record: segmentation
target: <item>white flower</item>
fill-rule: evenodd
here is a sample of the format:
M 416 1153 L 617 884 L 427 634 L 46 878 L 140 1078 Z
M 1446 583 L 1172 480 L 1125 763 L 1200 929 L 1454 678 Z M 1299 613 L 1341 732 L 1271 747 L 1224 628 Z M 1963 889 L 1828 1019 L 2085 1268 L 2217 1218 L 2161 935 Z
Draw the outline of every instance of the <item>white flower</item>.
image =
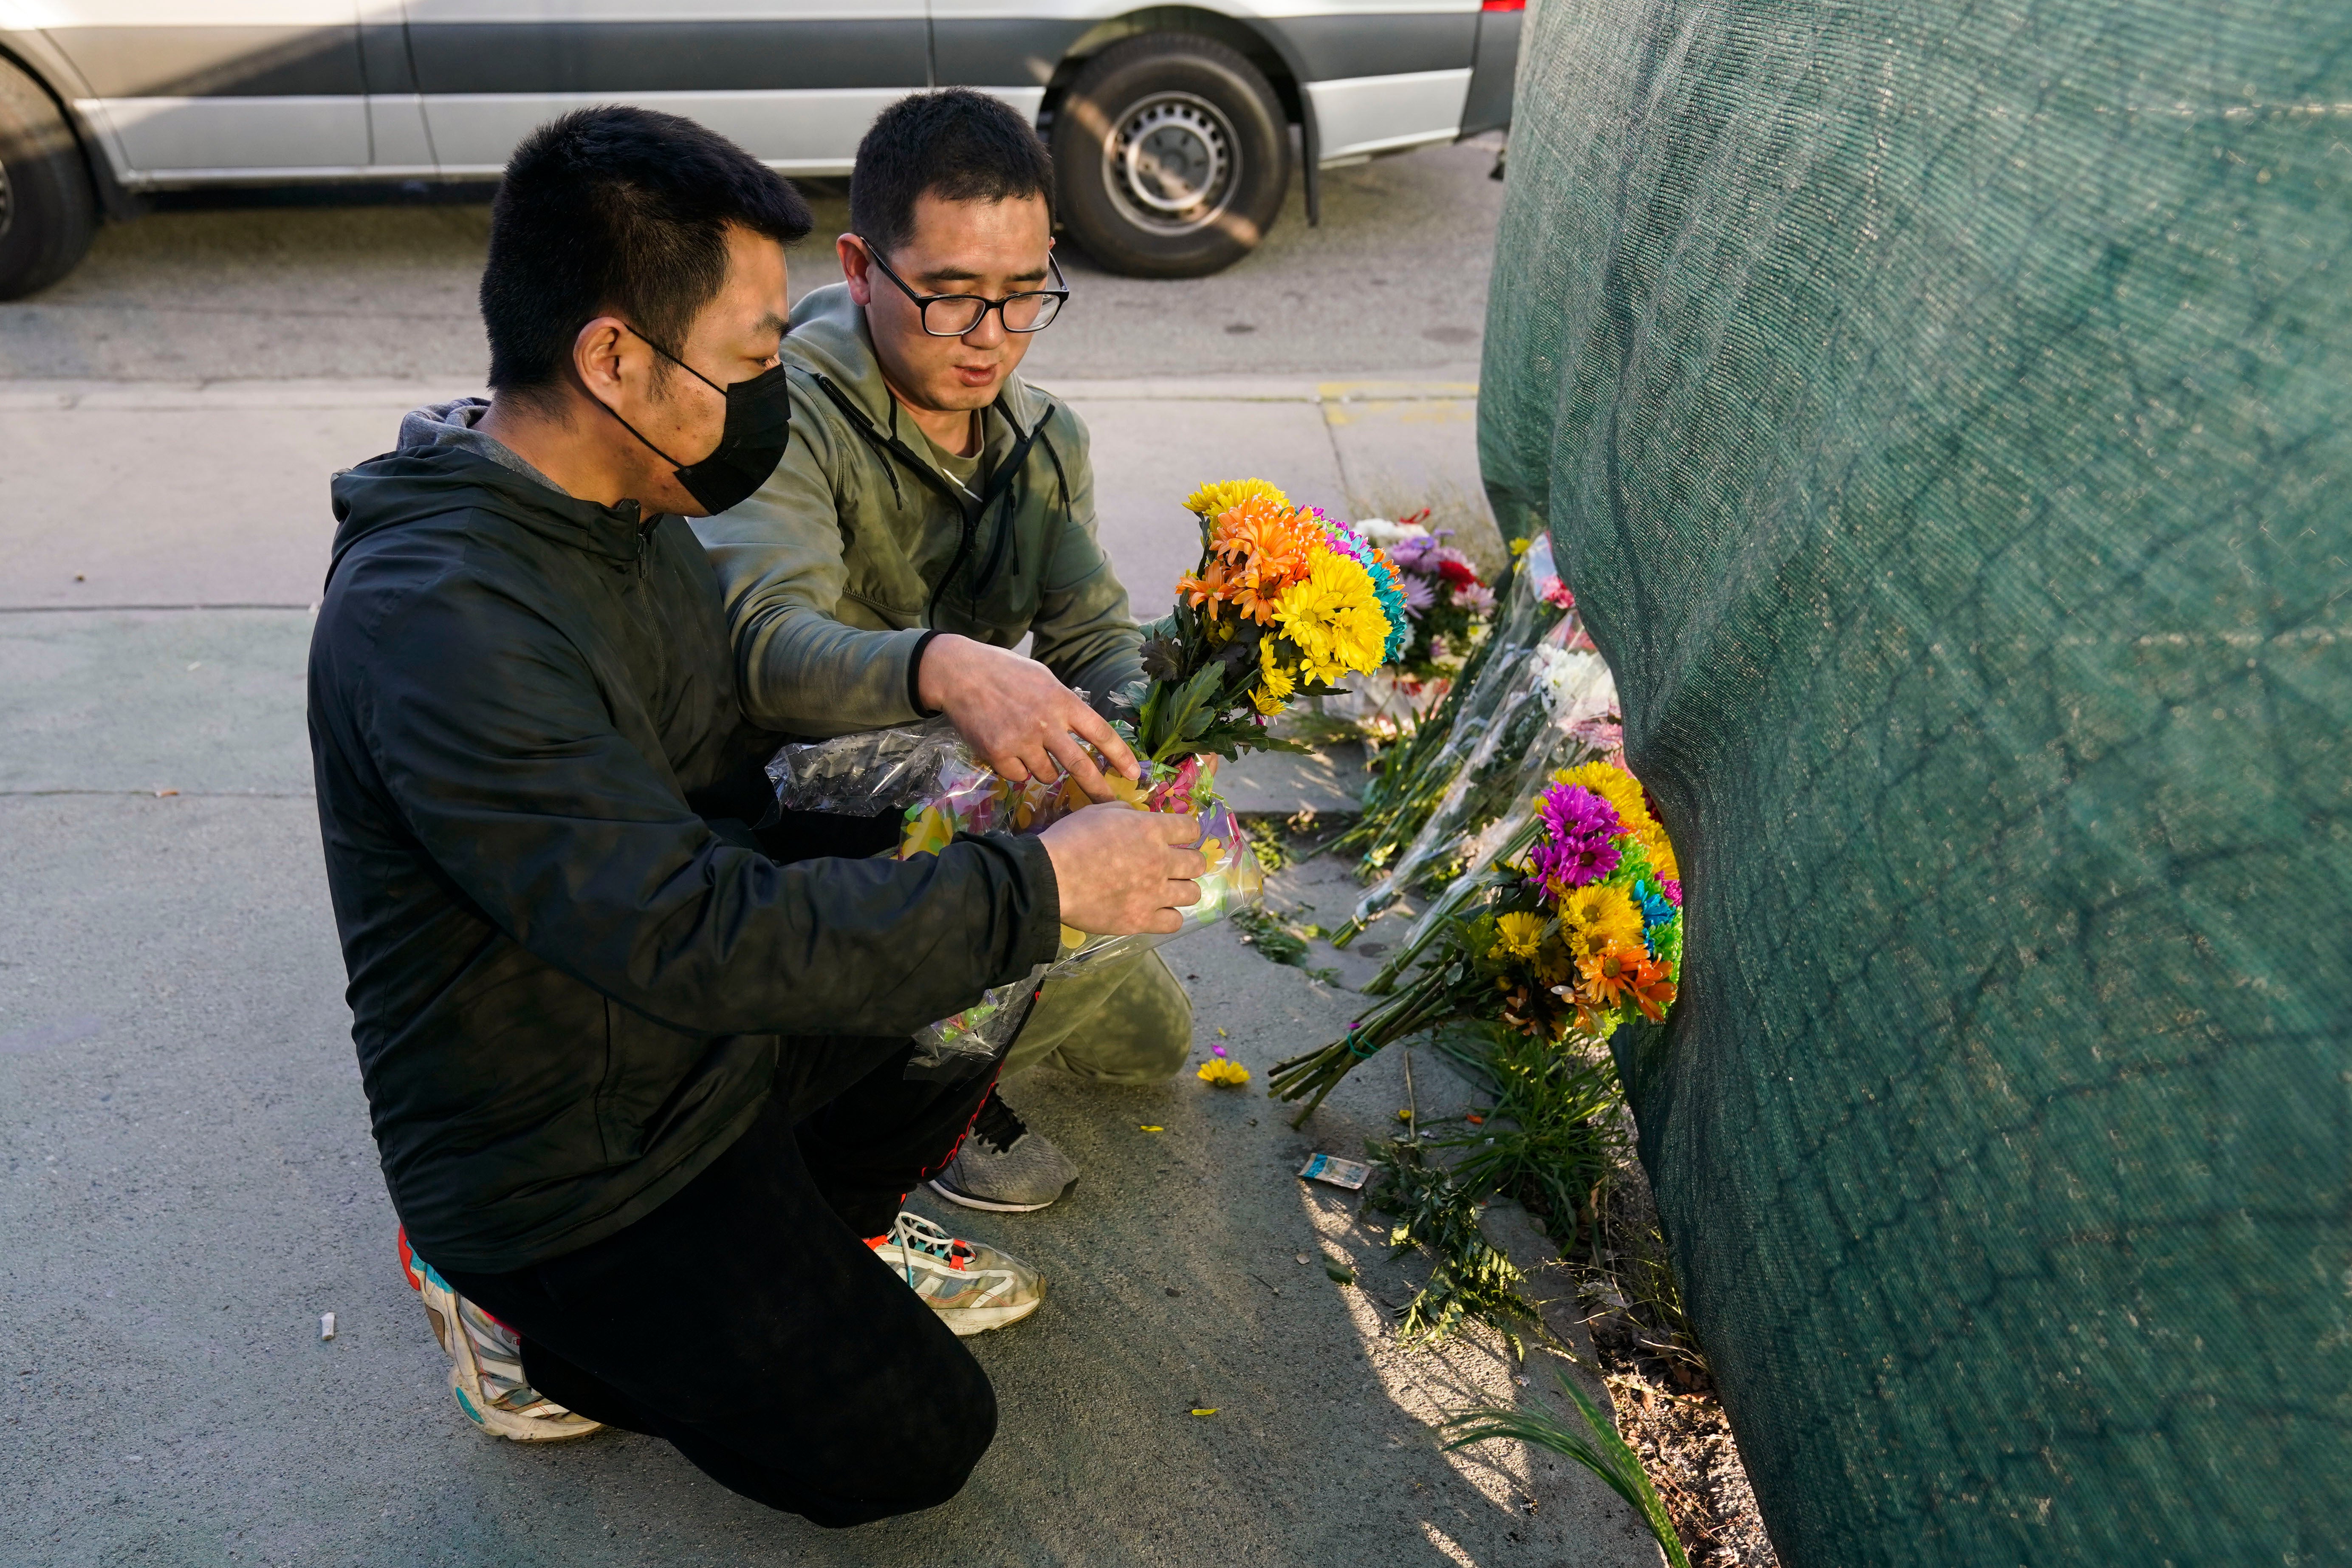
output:
M 1564 731 L 1580 719 L 1613 706 L 1616 698 L 1612 677 L 1596 651 L 1563 649 L 1548 641 L 1530 650 L 1538 666 L 1538 686 L 1543 692 L 1555 725 Z
M 1538 680 L 1549 703 L 1556 712 L 1587 673 L 1585 658 L 1546 644 L 1541 644 L 1532 650 L 1539 667 Z
M 1377 519 L 1357 521 L 1353 525 L 1357 531 L 1372 543 L 1384 547 L 1392 545 L 1406 538 L 1428 536 L 1429 530 L 1421 524 Z

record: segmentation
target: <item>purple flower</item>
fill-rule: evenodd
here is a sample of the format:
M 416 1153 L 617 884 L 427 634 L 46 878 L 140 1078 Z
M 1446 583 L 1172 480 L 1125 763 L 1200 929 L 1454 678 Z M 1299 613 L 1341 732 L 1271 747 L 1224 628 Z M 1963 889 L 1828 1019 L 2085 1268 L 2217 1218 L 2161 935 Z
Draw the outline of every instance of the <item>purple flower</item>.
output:
M 1682 907 L 1683 901 L 1682 887 L 1680 881 L 1675 879 L 1660 879 L 1659 885 L 1666 899 L 1677 908 Z
M 1484 616 L 1491 613 L 1496 603 L 1493 590 L 1483 583 L 1456 588 L 1454 597 L 1455 605 L 1476 616 Z
M 1435 592 L 1433 584 L 1427 577 L 1407 574 L 1402 578 L 1402 591 L 1403 602 L 1409 611 L 1416 616 L 1430 609 L 1434 603 Z
M 1387 551 L 1390 558 L 1402 572 L 1424 575 L 1434 569 L 1428 563 L 1428 557 L 1438 549 L 1437 541 L 1426 535 L 1415 535 L 1400 540 Z
M 1622 826 L 1614 806 L 1600 795 L 1580 786 L 1559 784 L 1547 791 L 1541 802 L 1544 836 L 1529 857 L 1537 876 L 1556 893 L 1601 881 L 1615 869 L 1621 854 L 1612 841 Z

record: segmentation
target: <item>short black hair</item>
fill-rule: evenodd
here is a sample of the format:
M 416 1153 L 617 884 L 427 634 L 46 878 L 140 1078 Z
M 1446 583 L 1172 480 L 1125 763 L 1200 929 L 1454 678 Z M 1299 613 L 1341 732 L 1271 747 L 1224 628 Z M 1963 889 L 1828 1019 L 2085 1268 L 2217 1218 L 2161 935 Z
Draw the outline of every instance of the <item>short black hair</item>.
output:
M 580 329 L 601 314 L 614 313 L 669 352 L 677 353 L 694 318 L 725 284 L 729 227 L 735 224 L 787 244 L 802 238 L 814 226 L 809 208 L 793 185 L 733 142 L 691 120 L 643 109 L 610 105 L 572 111 L 537 129 L 517 147 L 492 206 L 488 252 L 478 299 L 491 353 L 488 383 L 493 390 L 529 398 L 560 385 Z
M 897 251 L 911 238 L 916 201 L 926 193 L 951 201 L 996 201 L 1041 196 L 1052 206 L 1051 154 L 1028 121 L 1002 100 L 968 88 L 954 87 L 904 98 L 882 110 L 859 144 L 852 175 L 849 202 L 852 230 L 885 256 Z

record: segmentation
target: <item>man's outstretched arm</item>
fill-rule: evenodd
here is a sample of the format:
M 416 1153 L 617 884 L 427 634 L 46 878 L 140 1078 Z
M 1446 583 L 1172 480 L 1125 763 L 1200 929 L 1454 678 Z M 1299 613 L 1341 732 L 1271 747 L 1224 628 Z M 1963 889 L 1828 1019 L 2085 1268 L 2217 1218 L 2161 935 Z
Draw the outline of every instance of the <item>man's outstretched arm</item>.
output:
M 667 774 L 620 733 L 577 649 L 528 609 L 487 591 L 457 584 L 387 616 L 360 668 L 341 672 L 359 733 L 398 813 L 431 859 L 500 930 L 534 955 L 653 1018 L 686 1032 L 907 1035 L 1052 955 L 1062 914 L 1051 855 L 1040 840 L 971 839 L 912 861 L 821 860 L 784 866 L 716 838 Z

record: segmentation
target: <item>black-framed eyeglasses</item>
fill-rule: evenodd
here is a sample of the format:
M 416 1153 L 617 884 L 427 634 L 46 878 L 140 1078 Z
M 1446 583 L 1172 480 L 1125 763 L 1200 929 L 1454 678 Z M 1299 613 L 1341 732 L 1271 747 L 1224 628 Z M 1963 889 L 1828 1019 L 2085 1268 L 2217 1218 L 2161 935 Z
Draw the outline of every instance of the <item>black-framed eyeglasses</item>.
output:
M 864 247 L 870 260 L 919 307 L 923 329 L 930 336 L 958 339 L 976 330 L 990 310 L 997 311 L 1006 331 L 1017 333 L 1036 332 L 1052 323 L 1070 292 L 1053 256 L 1048 257 L 1054 288 L 1015 292 L 996 300 L 968 294 L 918 294 L 898 275 L 871 246 Z

